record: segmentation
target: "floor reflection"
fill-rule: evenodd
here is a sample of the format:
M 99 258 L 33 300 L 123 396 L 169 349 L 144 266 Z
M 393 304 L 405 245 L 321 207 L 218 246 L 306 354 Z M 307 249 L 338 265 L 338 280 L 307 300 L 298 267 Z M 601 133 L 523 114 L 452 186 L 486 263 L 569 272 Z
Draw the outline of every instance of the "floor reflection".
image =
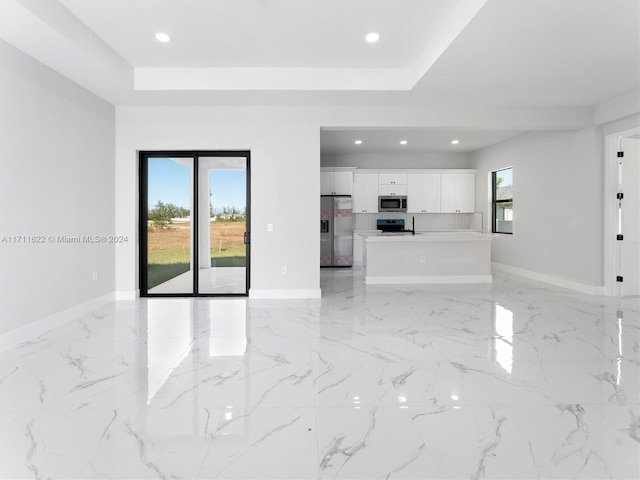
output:
M 498 304 L 494 304 L 494 359 L 502 369 L 511 375 L 513 367 L 513 313 L 510 309 L 505 308 Z
M 149 299 L 146 303 L 146 316 L 143 320 L 148 329 L 146 345 L 147 349 L 147 386 L 148 390 L 147 403 L 150 404 L 157 393 L 170 377 L 173 371 L 189 354 L 193 339 L 193 303 L 191 299 Z
M 246 352 L 247 342 L 247 299 L 226 299 L 221 301 L 212 301 L 209 306 L 210 335 L 209 338 L 209 354 L 211 357 L 222 356 L 244 356 Z

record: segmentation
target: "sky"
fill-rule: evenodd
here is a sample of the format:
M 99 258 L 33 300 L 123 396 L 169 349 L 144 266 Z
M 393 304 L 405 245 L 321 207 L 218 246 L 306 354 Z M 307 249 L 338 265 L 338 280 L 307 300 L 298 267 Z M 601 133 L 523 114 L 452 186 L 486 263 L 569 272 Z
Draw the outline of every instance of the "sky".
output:
M 501 170 L 497 171 L 497 177 L 502 177 L 503 179 L 502 183 L 499 185 L 502 187 L 512 186 L 513 182 L 513 170 L 514 169 L 510 168 L 509 169 Z
M 149 208 L 153 208 L 159 201 L 173 204 L 179 207 L 190 209 L 190 168 L 179 164 L 167 158 L 150 158 L 148 166 L 148 200 Z M 212 198 L 214 209 L 225 207 L 236 207 L 241 213 L 245 207 L 246 170 L 210 170 L 210 178 Z

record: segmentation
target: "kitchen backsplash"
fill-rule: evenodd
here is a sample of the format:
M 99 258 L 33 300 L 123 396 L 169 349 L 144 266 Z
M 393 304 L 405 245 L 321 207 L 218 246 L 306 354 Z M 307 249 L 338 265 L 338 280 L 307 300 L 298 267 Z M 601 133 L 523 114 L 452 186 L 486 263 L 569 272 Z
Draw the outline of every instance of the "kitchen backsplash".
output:
M 381 219 L 405 219 L 405 225 L 407 229 L 411 228 L 412 217 L 415 217 L 415 229 L 418 231 L 432 231 L 465 230 L 482 231 L 482 213 L 447 213 L 417 214 L 395 213 L 387 212 L 389 213 L 371 213 L 355 214 L 354 230 L 376 230 L 376 220 Z

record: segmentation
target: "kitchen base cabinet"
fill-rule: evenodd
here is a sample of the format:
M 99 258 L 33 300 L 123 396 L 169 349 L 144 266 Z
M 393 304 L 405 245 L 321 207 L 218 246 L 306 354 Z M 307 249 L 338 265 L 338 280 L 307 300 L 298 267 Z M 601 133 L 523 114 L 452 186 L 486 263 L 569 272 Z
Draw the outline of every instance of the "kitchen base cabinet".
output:
M 361 235 L 354 232 L 353 239 L 353 264 L 354 266 L 363 264 L 364 250 L 364 240 Z
M 365 284 L 444 284 L 467 283 L 492 283 L 491 266 L 491 244 L 492 236 L 474 232 L 432 232 L 413 235 L 386 236 L 382 234 L 365 234 L 363 268 L 365 275 Z

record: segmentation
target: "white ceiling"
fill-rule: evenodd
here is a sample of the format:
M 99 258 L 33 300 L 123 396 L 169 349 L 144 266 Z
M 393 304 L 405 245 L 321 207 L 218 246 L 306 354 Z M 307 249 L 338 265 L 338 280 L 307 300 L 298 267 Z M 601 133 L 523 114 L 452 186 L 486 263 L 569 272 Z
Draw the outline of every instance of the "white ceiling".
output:
M 523 132 L 503 130 L 499 131 L 429 128 L 371 128 L 365 129 L 359 128 L 343 129 L 322 129 L 321 134 L 322 153 L 329 154 L 388 153 L 448 152 L 457 153 L 465 153 L 480 149 L 505 140 Z M 458 144 L 451 144 L 452 140 L 459 140 Z M 400 140 L 407 140 L 405 145 L 400 144 Z M 362 144 L 355 144 L 355 140 L 360 140 Z
M 229 67 L 383 68 L 405 66 L 415 61 L 436 28 L 435 21 L 440 18 L 449 0 L 180 0 L 58 0 L 134 67 L 176 68 Z M 376 30 L 382 37 L 375 46 L 365 43 L 365 34 Z M 158 30 L 169 34 L 173 40 L 168 44 L 160 44 L 153 37 Z
M 0 38 L 116 105 L 224 105 L 339 106 L 412 109 L 434 116 L 438 108 L 463 109 L 470 115 L 485 119 L 494 111 L 528 110 L 535 129 L 553 124 L 554 112 L 584 118 L 584 109 L 640 87 L 640 0 L 0 0 Z M 401 149 L 440 151 L 451 135 L 462 138 L 458 150 L 480 148 L 525 130 L 521 121 L 516 128 L 505 121 L 472 131 L 456 122 L 457 115 L 436 122 L 441 128 L 360 130 L 369 147 L 393 143 L 396 135 L 413 139 Z M 330 129 L 322 133 L 323 149 L 352 151 L 351 137 L 356 124 L 343 132 Z M 382 35 L 377 45 L 366 44 L 363 37 L 372 30 Z M 160 30 L 172 36 L 170 44 L 159 44 L 153 36 Z
M 640 0 L 491 0 L 452 43 L 446 52 L 422 78 L 414 91 L 423 102 L 441 102 L 446 104 L 544 107 L 561 105 L 566 106 L 591 106 L 620 94 L 640 88 Z

